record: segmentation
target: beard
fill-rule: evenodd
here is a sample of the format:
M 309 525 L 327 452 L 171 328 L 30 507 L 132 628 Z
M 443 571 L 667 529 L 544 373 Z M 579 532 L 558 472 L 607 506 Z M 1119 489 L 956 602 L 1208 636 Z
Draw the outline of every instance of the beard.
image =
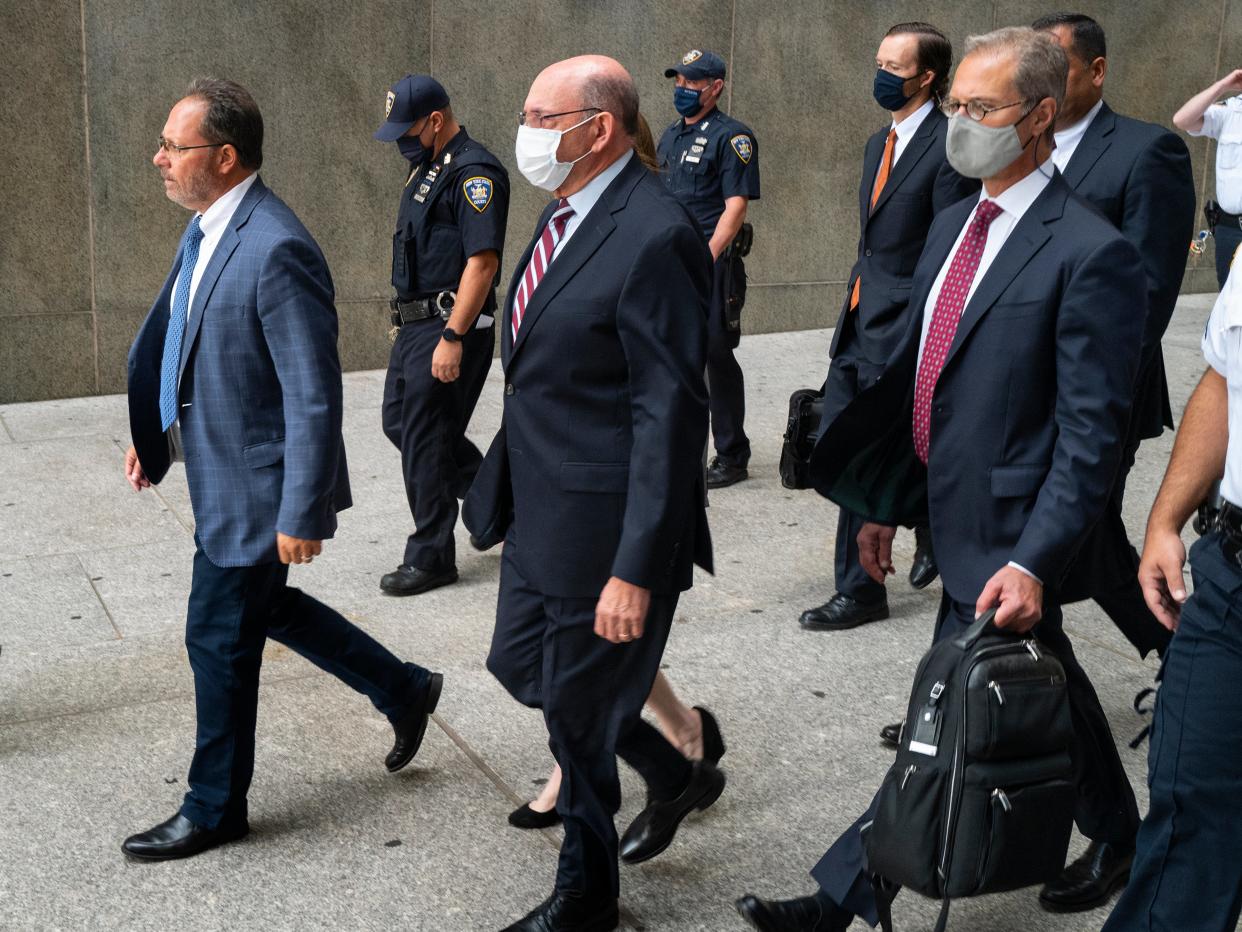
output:
M 214 188 L 213 179 L 208 168 L 204 167 L 178 180 L 171 179 L 168 175 L 163 176 L 166 182 L 171 181 L 171 184 L 166 184 L 166 194 L 170 200 L 187 209 L 197 209 L 197 205 L 210 200 Z

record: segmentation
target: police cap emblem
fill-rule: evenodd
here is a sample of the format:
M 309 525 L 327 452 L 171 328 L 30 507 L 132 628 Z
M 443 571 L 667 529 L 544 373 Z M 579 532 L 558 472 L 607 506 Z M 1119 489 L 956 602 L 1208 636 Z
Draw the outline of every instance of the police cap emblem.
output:
M 682 65 L 688 65 L 702 57 L 703 53 L 701 50 L 696 49 L 692 49 L 684 55 L 681 61 Z
M 476 176 L 468 179 L 463 183 L 463 190 L 470 204 L 477 212 L 482 213 L 488 206 L 492 197 L 494 188 L 492 180 L 483 176 Z
M 730 143 L 739 159 L 745 164 L 748 164 L 753 155 L 753 147 L 752 142 L 749 136 L 744 134 L 740 134 L 731 138 Z
M 385 108 L 385 118 L 387 118 L 391 112 L 393 106 L 395 102 L 395 95 L 393 91 L 389 90 L 386 95 Z

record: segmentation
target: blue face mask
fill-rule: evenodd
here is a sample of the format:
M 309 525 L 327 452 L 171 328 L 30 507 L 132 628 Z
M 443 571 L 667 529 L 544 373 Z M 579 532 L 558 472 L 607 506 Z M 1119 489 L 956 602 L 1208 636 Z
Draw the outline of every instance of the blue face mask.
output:
M 674 88 L 674 106 L 678 113 L 685 118 L 689 118 L 697 113 L 702 109 L 700 100 L 701 90 L 678 86 Z
M 396 140 L 397 146 L 402 155 L 415 166 L 420 165 L 431 160 L 432 150 L 423 145 L 418 135 L 413 136 L 402 136 Z
M 877 69 L 873 87 L 873 94 L 876 101 L 879 105 L 890 111 L 898 111 L 909 102 L 912 97 L 904 93 L 904 85 L 912 78 L 904 78 L 882 69 Z

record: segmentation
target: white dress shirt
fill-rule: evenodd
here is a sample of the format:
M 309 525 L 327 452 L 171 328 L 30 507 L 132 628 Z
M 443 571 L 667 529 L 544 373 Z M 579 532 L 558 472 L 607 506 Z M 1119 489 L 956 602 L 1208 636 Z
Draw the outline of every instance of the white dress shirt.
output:
M 205 210 L 199 214 L 202 237 L 199 246 L 196 264 L 191 278 L 187 314 L 188 318 L 200 281 L 221 238 L 238 206 L 257 178 L 257 174 L 251 174 L 222 195 Z M 170 310 L 176 303 L 180 273 L 170 296 Z
M 632 148 L 618 158 L 577 192 L 568 196 L 567 200 L 573 211 L 567 221 L 562 235 L 553 252 L 553 261 L 560 254 L 567 243 L 613 180 L 618 176 L 634 155 Z
M 1102 98 L 1079 120 L 1064 130 L 1054 133 L 1055 145 L 1052 155 L 1052 159 L 1059 171 L 1064 172 L 1068 164 L 1090 125 L 1103 107 Z
M 900 122 L 893 121 L 891 129 L 896 131 L 897 137 L 894 146 L 893 165 L 895 165 L 908 144 L 931 111 L 934 105 L 931 98 L 920 107 Z
M 1221 486 L 1221 494 L 1232 504 L 1242 507 L 1242 273 L 1236 257 L 1226 282 L 1216 301 L 1202 339 L 1202 352 L 1209 365 L 1227 380 L 1228 440 L 1224 475 Z
M 1204 114 L 1202 127 L 1189 135 L 1210 137 L 1218 141 L 1215 168 L 1216 200 L 1223 211 L 1237 215 L 1242 214 L 1242 96 L 1235 96 L 1221 103 L 1208 107 Z
M 1039 168 L 994 198 L 988 198 L 985 190 L 981 191 L 979 201 L 990 200 L 1002 209 L 990 224 L 984 249 L 977 269 L 968 291 L 965 309 L 1008 237 L 1031 205 L 1044 190 L 1051 179 L 1054 169 L 1051 157 Z M 924 307 L 918 357 L 920 365 L 934 309 L 952 261 L 973 221 L 978 205 L 969 215 L 934 282 Z M 1022 566 L 1011 561 L 1008 565 L 1041 582 L 1038 577 Z

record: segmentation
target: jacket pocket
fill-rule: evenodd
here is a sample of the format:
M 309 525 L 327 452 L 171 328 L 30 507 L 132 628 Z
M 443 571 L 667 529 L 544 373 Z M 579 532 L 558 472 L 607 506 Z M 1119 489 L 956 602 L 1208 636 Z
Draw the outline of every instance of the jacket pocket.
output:
M 1042 300 L 1035 300 L 1031 301 L 1007 302 L 995 304 L 988 312 L 988 317 L 995 319 L 1013 319 L 1031 316 L 1042 313 L 1045 307 L 1046 302 Z
M 283 458 L 284 438 L 278 438 L 253 444 L 244 447 L 242 452 L 245 463 L 252 469 L 257 469 L 281 462 Z
M 624 463 L 590 463 L 564 462 L 560 469 L 560 487 L 563 491 L 611 494 L 625 494 L 628 488 L 629 465 Z
M 994 467 L 990 469 L 990 483 L 992 495 L 998 498 L 1022 497 L 1034 494 L 1042 485 L 1050 467 L 1046 464 L 1031 464 Z

